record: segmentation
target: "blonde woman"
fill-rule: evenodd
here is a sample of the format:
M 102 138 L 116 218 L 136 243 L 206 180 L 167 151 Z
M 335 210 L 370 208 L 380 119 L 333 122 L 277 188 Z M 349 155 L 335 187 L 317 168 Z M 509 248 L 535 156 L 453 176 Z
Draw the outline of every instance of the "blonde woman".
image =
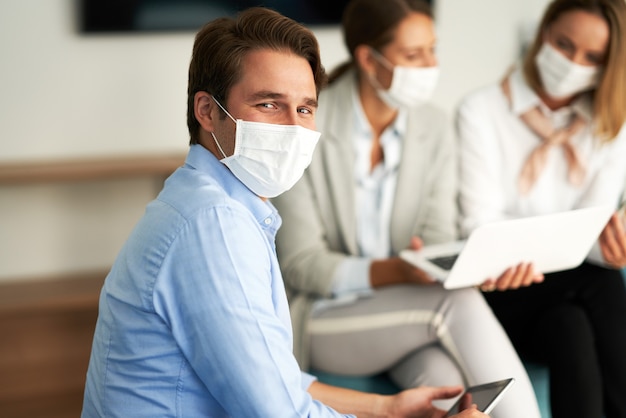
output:
M 467 234 L 479 225 L 505 218 L 515 218 L 605 204 L 618 205 L 626 176 L 626 131 L 623 127 L 626 117 L 626 3 L 622 0 L 555 0 L 549 4 L 522 66 L 493 85 L 472 93 L 459 106 L 457 121 L 460 156 L 460 198 L 463 234 Z M 550 367 L 552 417 L 626 418 L 626 291 L 619 269 L 626 265 L 626 239 L 622 223 L 616 213 L 607 224 L 598 241 L 603 266 L 586 262 L 576 269 L 546 275 L 543 283 L 505 291 L 497 281 L 485 296 L 523 358 L 543 362 Z

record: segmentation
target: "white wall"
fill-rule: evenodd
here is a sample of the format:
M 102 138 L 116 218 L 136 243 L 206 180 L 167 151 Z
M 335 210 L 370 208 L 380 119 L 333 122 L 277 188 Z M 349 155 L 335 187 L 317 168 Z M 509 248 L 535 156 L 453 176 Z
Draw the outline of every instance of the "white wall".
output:
M 80 36 L 75 29 L 74 0 L 21 0 L 0 2 L 0 47 L 2 63 L 0 70 L 0 110 L 2 117 L 0 128 L 0 161 L 123 153 L 181 151 L 185 149 L 186 68 L 190 57 L 193 34 L 180 34 L 145 36 Z
M 503 77 L 508 68 L 518 59 L 521 50 L 522 34 L 528 25 L 539 20 L 548 0 L 434 0 L 437 6 L 436 15 L 438 38 L 438 56 L 442 72 L 440 82 L 434 100 L 451 114 L 459 101 L 465 94 L 481 86 L 495 82 Z
M 182 152 L 187 149 L 186 112 L 186 77 L 194 33 L 180 33 L 152 35 L 84 36 L 77 34 L 73 0 L 22 0 L 0 2 L 0 164 L 8 162 L 146 153 Z M 158 186 L 148 179 L 86 183 L 66 183 L 54 185 L 0 186 L 0 281 L 45 276 L 74 271 L 108 267 Z M 460 97 L 474 88 L 499 79 L 518 53 L 520 26 L 539 15 L 548 0 L 437 0 L 439 52 L 443 73 L 434 101 L 451 113 Z M 313 29 L 320 40 L 324 65 L 330 69 L 347 57 L 338 28 Z

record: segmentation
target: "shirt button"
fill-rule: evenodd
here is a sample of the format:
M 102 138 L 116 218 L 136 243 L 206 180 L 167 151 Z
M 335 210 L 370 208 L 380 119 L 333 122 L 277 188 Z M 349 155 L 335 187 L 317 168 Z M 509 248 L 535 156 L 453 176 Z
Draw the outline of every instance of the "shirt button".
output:
M 272 222 L 271 218 L 267 217 L 269 218 L 265 218 L 264 221 L 264 222 L 266 225 L 270 225 Z

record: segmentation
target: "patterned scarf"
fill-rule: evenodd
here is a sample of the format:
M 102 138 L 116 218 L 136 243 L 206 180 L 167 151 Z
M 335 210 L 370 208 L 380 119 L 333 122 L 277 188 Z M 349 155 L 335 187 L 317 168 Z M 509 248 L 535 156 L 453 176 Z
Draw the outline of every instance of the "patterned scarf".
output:
M 561 146 L 568 166 L 568 180 L 572 185 L 579 186 L 583 183 L 587 170 L 586 164 L 580 152 L 570 141 L 573 136 L 586 126 L 586 121 L 579 115 L 573 114 L 570 122 L 566 127 L 559 129 L 554 129 L 551 122 L 541 111 L 539 107 L 535 106 L 520 115 L 520 119 L 543 141 L 529 155 L 521 170 L 518 182 L 519 191 L 523 195 L 528 194 L 533 187 L 545 167 L 549 150 L 554 147 Z M 503 92 L 511 103 L 511 93 L 509 83 L 509 77 L 505 77 L 501 85 Z

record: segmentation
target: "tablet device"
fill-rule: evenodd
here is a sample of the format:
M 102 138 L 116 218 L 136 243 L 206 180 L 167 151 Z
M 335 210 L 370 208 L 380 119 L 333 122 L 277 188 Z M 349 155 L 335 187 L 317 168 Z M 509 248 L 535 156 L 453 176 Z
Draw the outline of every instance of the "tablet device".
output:
M 458 241 L 450 243 L 426 246 L 420 250 L 405 250 L 400 252 L 400 257 L 427 272 L 434 278 L 443 282 L 444 287 L 449 289 L 465 287 L 481 284 L 489 278 L 497 278 L 508 268 L 523 262 L 533 262 L 538 271 L 545 273 L 565 270 L 576 267 L 582 263 L 605 226 L 614 210 L 612 206 L 606 205 L 530 217 L 491 222 L 480 226 L 474 230 L 466 241 Z
M 514 383 L 514 378 L 509 378 L 503 380 L 492 382 L 471 387 L 466 390 L 448 412 L 448 416 L 460 413 L 464 409 L 475 403 L 477 406 L 478 410 L 487 414 L 491 412 L 503 395 L 506 390 Z

